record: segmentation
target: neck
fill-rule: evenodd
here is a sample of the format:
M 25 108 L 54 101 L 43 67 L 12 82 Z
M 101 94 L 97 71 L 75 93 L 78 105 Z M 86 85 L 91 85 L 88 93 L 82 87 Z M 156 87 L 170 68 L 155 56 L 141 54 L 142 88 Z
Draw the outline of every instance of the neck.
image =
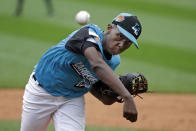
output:
M 107 50 L 106 47 L 106 41 L 105 36 L 106 34 L 103 35 L 103 40 L 102 44 L 104 56 L 105 56 L 107 60 L 110 60 L 112 56 Z

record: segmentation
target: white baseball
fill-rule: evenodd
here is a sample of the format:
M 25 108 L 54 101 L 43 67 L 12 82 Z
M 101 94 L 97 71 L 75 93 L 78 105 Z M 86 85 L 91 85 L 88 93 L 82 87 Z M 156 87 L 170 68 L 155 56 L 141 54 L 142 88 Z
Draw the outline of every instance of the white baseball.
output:
M 88 23 L 90 19 L 90 14 L 86 11 L 80 11 L 76 14 L 75 18 L 77 23 L 81 25 L 84 25 Z

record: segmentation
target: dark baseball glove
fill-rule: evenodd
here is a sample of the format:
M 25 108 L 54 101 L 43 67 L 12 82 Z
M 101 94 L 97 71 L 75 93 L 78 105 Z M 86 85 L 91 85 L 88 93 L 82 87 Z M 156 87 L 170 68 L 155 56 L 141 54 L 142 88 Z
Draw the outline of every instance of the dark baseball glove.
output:
M 135 96 L 139 96 L 141 98 L 138 94 L 147 92 L 148 88 L 148 82 L 144 75 L 143 75 L 140 73 L 128 73 L 126 74 L 119 77 L 119 78 L 125 87 L 130 93 L 131 95 Z M 93 88 L 97 91 L 102 95 L 106 95 L 114 98 L 117 98 L 117 102 L 118 102 L 122 103 L 123 101 L 122 97 L 120 96 L 108 86 L 101 81 L 96 82 L 93 86 Z

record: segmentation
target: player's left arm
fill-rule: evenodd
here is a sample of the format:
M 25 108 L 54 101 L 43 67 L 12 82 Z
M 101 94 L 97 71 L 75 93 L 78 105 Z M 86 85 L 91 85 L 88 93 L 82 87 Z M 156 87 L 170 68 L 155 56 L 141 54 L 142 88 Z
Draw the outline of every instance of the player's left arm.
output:
M 90 93 L 104 104 L 107 105 L 111 105 L 117 101 L 116 97 L 112 97 L 107 95 L 103 95 L 102 92 L 99 92 L 101 91 L 96 89 L 98 88 L 92 88 L 90 91 Z

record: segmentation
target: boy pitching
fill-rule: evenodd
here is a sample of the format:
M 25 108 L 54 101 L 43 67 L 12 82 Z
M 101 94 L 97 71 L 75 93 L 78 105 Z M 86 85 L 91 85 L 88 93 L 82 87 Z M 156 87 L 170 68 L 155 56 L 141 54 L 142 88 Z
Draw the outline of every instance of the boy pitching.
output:
M 112 23 L 107 25 L 107 30 L 104 32 L 97 26 L 93 24 L 86 25 L 70 34 L 70 35 L 55 46 L 51 47 L 46 53 L 45 52 L 34 69 L 25 88 L 23 99 L 23 108 L 21 126 L 21 131 L 46 131 L 51 118 L 52 120 L 56 131 L 85 131 L 85 108 L 84 95 L 89 91 L 98 99 L 106 105 L 110 105 L 117 101 L 116 99 L 109 97 L 100 95 L 93 89 L 93 85 L 99 80 L 103 81 L 106 84 L 122 97 L 124 101 L 123 112 L 123 117 L 132 122 L 136 122 L 138 113 L 133 99 L 131 95 L 119 79 L 117 75 L 113 72 L 120 63 L 120 58 L 119 54 L 125 51 L 133 44 L 138 48 L 138 44 L 136 40 L 140 35 L 142 27 L 137 17 L 131 14 L 125 13 L 121 13 L 113 19 Z

